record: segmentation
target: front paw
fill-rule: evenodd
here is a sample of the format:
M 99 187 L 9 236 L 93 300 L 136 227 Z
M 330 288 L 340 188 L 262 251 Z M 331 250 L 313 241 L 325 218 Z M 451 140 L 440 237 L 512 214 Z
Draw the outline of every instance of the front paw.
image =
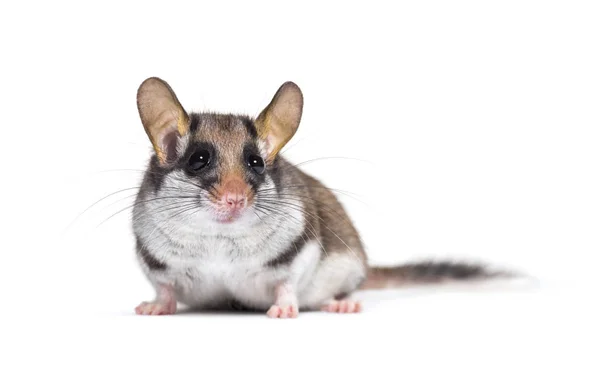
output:
M 288 305 L 272 305 L 268 311 L 267 310 L 267 315 L 271 318 L 296 318 L 299 312 L 297 304 L 290 304 Z
M 136 314 L 141 315 L 170 315 L 176 312 L 176 302 L 143 302 L 135 308 Z

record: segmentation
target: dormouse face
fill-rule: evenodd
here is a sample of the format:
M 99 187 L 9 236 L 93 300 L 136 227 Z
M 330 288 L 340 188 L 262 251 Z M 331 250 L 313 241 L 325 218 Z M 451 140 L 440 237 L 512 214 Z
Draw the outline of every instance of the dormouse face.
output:
M 138 108 L 144 128 L 157 154 L 152 158 L 149 172 L 155 196 L 164 200 L 156 199 L 154 206 L 169 205 L 164 211 L 187 213 L 186 218 L 192 215 L 196 218 L 224 225 L 250 220 L 256 215 L 258 192 L 276 192 L 279 172 L 277 168 L 277 154 L 296 132 L 300 121 L 303 104 L 302 92 L 294 83 L 288 82 L 281 86 L 270 103 L 257 118 L 239 115 L 208 113 L 187 113 L 180 104 L 174 92 L 166 82 L 157 78 L 150 78 L 143 82 L 138 91 Z

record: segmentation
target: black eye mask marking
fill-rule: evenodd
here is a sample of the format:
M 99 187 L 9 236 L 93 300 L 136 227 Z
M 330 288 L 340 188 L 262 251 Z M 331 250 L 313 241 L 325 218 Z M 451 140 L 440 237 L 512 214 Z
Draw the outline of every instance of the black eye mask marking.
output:
M 265 170 L 265 163 L 261 156 L 251 154 L 248 156 L 247 163 L 248 167 L 257 174 L 263 174 Z
M 251 142 L 245 144 L 243 151 L 242 157 L 241 157 L 243 166 L 245 167 L 246 173 L 246 181 L 251 185 L 253 190 L 256 192 L 260 185 L 264 183 L 266 176 L 266 165 L 264 161 L 260 155 L 258 148 L 255 143 Z
M 195 184 L 206 190 L 210 189 L 218 180 L 217 166 L 219 157 L 216 149 L 213 144 L 205 142 L 191 143 L 186 152 L 180 160 L 178 165 L 184 172 L 189 179 Z
M 153 155 L 149 163 L 147 170 L 145 174 L 146 177 L 144 181 L 146 186 L 151 188 L 155 193 L 159 191 L 163 186 L 166 177 L 172 170 L 173 172 L 173 167 L 165 167 L 161 166 L 156 155 Z
M 200 148 L 193 153 L 190 157 L 188 161 L 188 169 L 193 170 L 191 171 L 197 172 L 209 165 L 211 161 L 210 158 L 211 158 L 210 153 L 208 150 Z

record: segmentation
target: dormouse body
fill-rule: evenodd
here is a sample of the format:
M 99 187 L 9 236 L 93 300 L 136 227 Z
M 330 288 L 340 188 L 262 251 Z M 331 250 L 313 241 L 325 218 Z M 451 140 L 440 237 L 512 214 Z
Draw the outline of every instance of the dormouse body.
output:
M 303 94 L 294 82 L 286 82 L 278 89 L 269 105 L 256 117 L 222 113 L 189 113 L 182 107 L 170 85 L 158 78 L 148 78 L 138 88 L 137 105 L 143 126 L 154 148 L 134 206 L 132 221 L 139 264 L 156 291 L 156 299 L 140 304 L 136 309 L 137 314 L 160 315 L 175 313 L 179 304 L 198 309 L 233 307 L 266 312 L 272 318 L 296 317 L 301 310 L 320 310 L 348 313 L 360 311 L 361 305 L 350 296 L 357 289 L 397 286 L 408 281 L 435 281 L 449 278 L 462 279 L 484 277 L 490 274 L 480 266 L 448 263 L 419 263 L 394 267 L 370 268 L 359 234 L 344 209 L 331 190 L 287 161 L 279 152 L 294 135 L 300 123 L 303 107 Z

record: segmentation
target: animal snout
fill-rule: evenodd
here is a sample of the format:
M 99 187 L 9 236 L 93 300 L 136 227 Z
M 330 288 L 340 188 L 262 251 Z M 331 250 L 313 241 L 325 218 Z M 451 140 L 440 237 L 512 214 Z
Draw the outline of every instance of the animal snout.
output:
M 231 211 L 238 211 L 246 207 L 248 202 L 248 186 L 243 180 L 238 178 L 239 179 L 226 179 L 222 187 L 221 204 L 223 207 Z
M 247 202 L 246 203 L 247 200 L 246 195 L 240 192 L 227 192 L 225 195 L 224 200 L 227 206 L 231 209 L 241 209 L 245 207 Z

